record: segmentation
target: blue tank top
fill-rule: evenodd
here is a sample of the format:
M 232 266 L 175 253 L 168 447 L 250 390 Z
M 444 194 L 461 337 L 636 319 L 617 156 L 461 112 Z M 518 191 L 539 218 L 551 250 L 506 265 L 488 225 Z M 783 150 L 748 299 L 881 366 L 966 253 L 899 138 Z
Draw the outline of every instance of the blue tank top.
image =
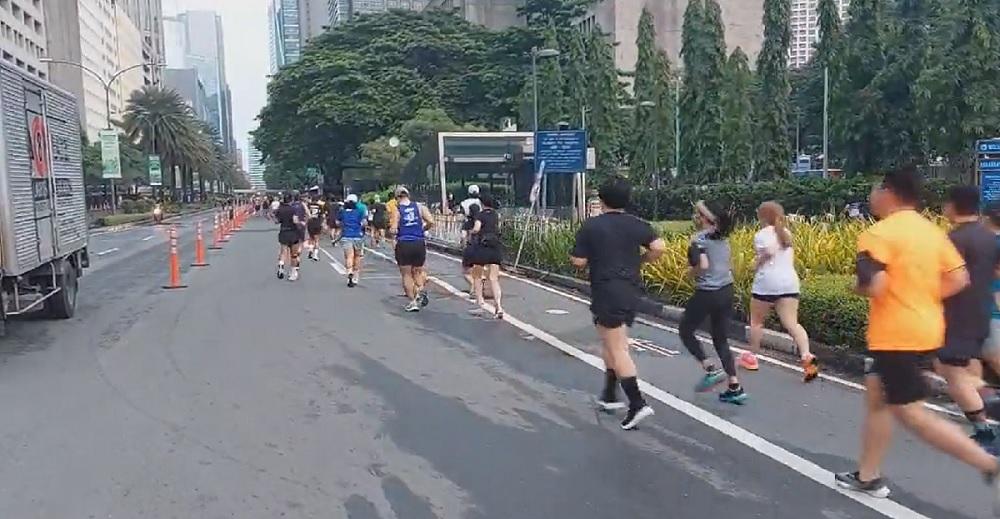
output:
M 423 241 L 425 237 L 422 219 L 419 204 L 411 201 L 408 205 L 398 204 L 399 218 L 399 226 L 398 230 L 397 241 L 406 242 Z
M 354 239 L 363 238 L 364 234 L 363 224 L 364 218 L 364 212 L 357 209 L 342 209 L 339 220 L 342 222 L 342 238 Z

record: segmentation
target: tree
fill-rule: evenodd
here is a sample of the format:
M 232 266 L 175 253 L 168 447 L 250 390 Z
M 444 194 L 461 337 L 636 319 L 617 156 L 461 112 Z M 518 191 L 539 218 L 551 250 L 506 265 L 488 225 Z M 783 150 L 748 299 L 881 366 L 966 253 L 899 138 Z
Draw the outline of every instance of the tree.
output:
M 395 147 L 391 145 L 389 137 L 381 137 L 373 141 L 361 145 L 361 158 L 365 162 L 376 166 L 375 178 L 383 184 L 399 183 L 403 169 L 408 161 L 414 156 L 414 152 L 409 143 L 400 139 Z
M 620 106 L 625 94 L 624 87 L 619 83 L 618 72 L 614 63 L 612 44 L 604 34 L 595 30 L 587 36 L 586 45 L 589 94 L 587 103 L 590 108 L 590 116 L 588 126 L 592 144 L 595 148 L 597 163 L 597 177 L 615 174 L 621 161 L 622 139 L 621 131 L 622 127 Z
M 722 129 L 723 148 L 720 181 L 746 181 L 753 167 L 754 138 L 752 97 L 753 93 L 753 77 L 749 67 L 749 59 L 738 46 L 729 57 L 726 69 L 722 108 L 724 123 Z
M 764 43 L 758 59 L 757 69 L 760 79 L 760 95 L 758 99 L 757 127 L 755 134 L 758 138 L 755 148 L 756 155 L 755 178 L 780 178 L 788 174 L 791 155 L 788 134 L 788 111 L 790 87 L 787 68 L 788 50 L 791 38 L 789 17 L 790 3 L 786 0 L 765 0 L 764 9 Z
M 714 0 L 705 0 L 705 2 L 690 2 L 684 14 L 681 55 L 684 65 L 684 87 L 680 110 L 682 114 L 681 171 L 687 180 L 698 182 L 710 181 L 718 177 L 721 154 L 721 127 L 722 123 L 721 100 L 722 79 L 724 74 L 725 56 L 724 32 L 719 4 Z
M 532 130 L 550 130 L 557 129 L 558 123 L 564 120 L 564 102 L 565 84 L 563 78 L 562 69 L 558 59 L 551 57 L 537 59 L 537 93 L 538 97 L 537 106 L 538 128 Z M 534 113 L 535 105 L 534 78 L 529 74 L 524 92 L 528 98 L 522 106 L 530 107 L 527 114 L 523 114 L 522 121 L 534 123 Z M 546 33 L 545 48 L 557 48 L 557 42 L 555 30 L 550 28 Z
M 819 37 L 815 45 L 815 53 L 807 66 L 791 72 L 790 77 L 792 88 L 792 102 L 795 112 L 800 116 L 802 141 L 800 145 L 803 151 L 812 154 L 822 153 L 823 147 L 823 132 L 825 73 L 829 75 L 831 89 L 836 85 L 840 70 L 839 55 L 842 42 L 842 33 L 840 13 L 836 0 L 820 0 L 817 7 L 819 22 Z M 831 156 L 837 156 L 836 149 L 831 147 Z
M 664 50 L 660 49 L 657 54 L 657 84 L 658 82 L 655 116 L 653 123 L 657 127 L 656 136 L 658 143 L 659 158 L 657 163 L 661 171 L 666 171 L 675 167 L 675 118 L 677 109 L 676 100 L 680 85 L 671 68 L 670 58 Z
M 632 130 L 628 144 L 629 163 L 631 171 L 631 178 L 644 183 L 651 179 L 656 167 L 657 144 L 656 140 L 656 102 L 662 98 L 659 77 L 660 62 L 656 47 L 654 20 L 651 12 L 644 7 L 639 20 L 636 45 L 637 49 L 637 58 L 634 75 L 633 90 Z
M 524 18 L 526 23 L 530 27 L 549 27 L 572 28 L 575 21 L 586 13 L 587 9 L 596 0 L 525 0 L 523 5 L 517 9 L 518 15 Z
M 585 121 L 585 113 L 589 109 L 588 102 L 589 89 L 588 80 L 588 64 L 585 46 L 585 38 L 583 33 L 579 31 L 572 31 L 568 42 L 565 62 L 563 67 L 565 83 L 565 108 L 568 121 L 576 128 L 583 128 Z

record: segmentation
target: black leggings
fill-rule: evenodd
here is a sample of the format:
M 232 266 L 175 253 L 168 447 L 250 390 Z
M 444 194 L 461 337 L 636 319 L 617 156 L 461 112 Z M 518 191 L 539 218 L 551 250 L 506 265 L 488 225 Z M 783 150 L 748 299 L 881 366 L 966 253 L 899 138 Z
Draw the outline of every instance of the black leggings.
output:
M 736 369 L 733 356 L 729 347 L 728 334 L 733 308 L 733 285 L 728 285 L 719 289 L 713 290 L 697 290 L 687 304 L 681 320 L 679 331 L 682 341 L 691 354 L 699 361 L 705 361 L 706 355 L 701 344 L 694 334 L 707 316 L 710 320 L 712 341 L 725 372 L 730 376 L 736 376 Z

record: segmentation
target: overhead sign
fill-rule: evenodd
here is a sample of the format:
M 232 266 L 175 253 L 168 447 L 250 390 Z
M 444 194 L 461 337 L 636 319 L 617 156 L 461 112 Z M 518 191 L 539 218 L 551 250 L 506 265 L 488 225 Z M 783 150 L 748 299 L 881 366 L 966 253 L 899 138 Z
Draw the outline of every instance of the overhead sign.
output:
M 587 161 L 586 130 L 570 130 L 568 131 L 544 131 L 536 133 L 535 144 L 535 161 L 537 170 L 544 161 L 546 173 L 574 173 L 586 170 Z
M 104 129 L 99 131 L 99 137 L 101 145 L 102 165 L 102 178 L 107 179 L 122 179 L 120 162 L 118 132 L 112 129 Z
M 987 140 L 982 140 L 978 141 L 977 145 L 977 149 L 979 153 L 993 153 L 1000 154 L 1000 139 L 989 139 Z
M 162 168 L 159 155 L 149 155 L 148 160 L 148 166 L 149 186 L 162 186 Z

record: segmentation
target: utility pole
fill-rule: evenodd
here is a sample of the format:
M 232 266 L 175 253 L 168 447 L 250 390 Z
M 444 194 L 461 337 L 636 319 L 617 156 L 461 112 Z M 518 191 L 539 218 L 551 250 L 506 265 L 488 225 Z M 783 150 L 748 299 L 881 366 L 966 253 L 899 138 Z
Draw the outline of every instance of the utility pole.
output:
M 829 68 L 824 66 L 824 81 L 823 136 L 823 174 L 824 178 L 829 178 L 829 91 Z

